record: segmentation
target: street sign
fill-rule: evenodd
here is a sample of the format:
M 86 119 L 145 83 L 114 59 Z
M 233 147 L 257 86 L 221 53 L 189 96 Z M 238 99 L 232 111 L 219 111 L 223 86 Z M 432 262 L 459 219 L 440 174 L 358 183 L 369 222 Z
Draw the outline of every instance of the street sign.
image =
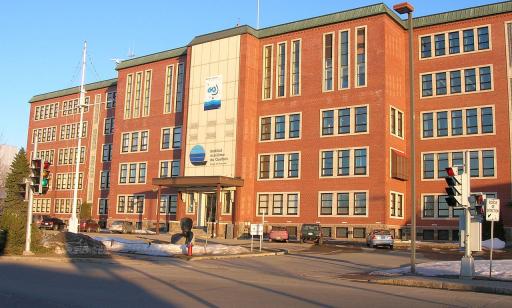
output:
M 498 199 L 492 198 L 488 198 L 484 201 L 486 201 L 485 209 L 485 213 L 486 221 L 499 221 L 500 207 L 500 200 Z
M 263 235 L 263 224 L 251 224 L 251 228 L 250 233 L 252 236 L 256 236 L 259 235 L 259 236 Z

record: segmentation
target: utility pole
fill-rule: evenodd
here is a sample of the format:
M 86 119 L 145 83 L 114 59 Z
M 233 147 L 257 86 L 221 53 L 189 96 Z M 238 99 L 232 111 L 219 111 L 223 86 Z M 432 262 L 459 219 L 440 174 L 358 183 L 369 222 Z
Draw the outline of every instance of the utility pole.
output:
M 462 194 L 463 196 L 462 200 L 464 208 L 465 221 L 465 225 L 464 244 L 465 252 L 464 256 L 461 260 L 460 273 L 460 279 L 472 279 L 474 271 L 474 260 L 472 256 L 471 245 L 471 235 L 470 231 L 471 227 L 471 219 L 470 206 L 468 197 L 469 197 L 471 193 L 470 182 L 470 155 L 469 151 L 465 151 L 465 159 L 464 172 L 466 175 L 463 179 L 462 185 L 466 187 L 462 189 L 464 189 L 467 194 Z
M 77 135 L 78 142 L 77 147 L 75 151 L 75 175 L 74 180 L 73 195 L 72 210 L 71 217 L 69 223 L 68 231 L 74 233 L 78 233 L 78 219 L 76 214 L 77 208 L 78 193 L 79 175 L 80 156 L 81 142 L 83 126 L 83 119 L 85 103 L 85 92 L 84 83 L 85 79 L 86 59 L 86 55 L 87 43 L 85 40 L 83 49 L 82 68 L 81 84 L 80 89 L 79 108 L 80 112 L 80 119 L 79 126 L 77 130 L 78 136 Z
M 33 199 L 34 191 L 33 193 L 32 183 L 29 184 L 28 190 L 29 198 L 28 203 L 27 216 L 26 235 L 25 244 L 25 248 L 23 252 L 23 255 L 34 255 L 31 251 L 31 227 L 33 220 L 33 208 L 32 210 Z M 32 159 L 34 159 L 37 154 L 38 142 L 38 140 L 39 139 L 35 138 L 34 146 L 31 159 L 30 162 L 32 165 Z

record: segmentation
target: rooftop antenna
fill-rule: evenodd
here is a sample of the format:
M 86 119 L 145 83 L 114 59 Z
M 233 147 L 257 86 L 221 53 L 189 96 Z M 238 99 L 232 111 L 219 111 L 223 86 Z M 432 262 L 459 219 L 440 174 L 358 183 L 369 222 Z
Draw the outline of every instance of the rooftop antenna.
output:
M 131 58 L 135 57 L 134 48 L 132 49 L 133 48 L 129 48 L 128 51 L 127 57 L 130 58 Z
M 237 18 L 237 22 L 236 27 L 239 27 L 240 25 L 240 18 Z
M 260 0 L 257 0 L 257 22 L 256 29 L 259 29 L 260 15 Z

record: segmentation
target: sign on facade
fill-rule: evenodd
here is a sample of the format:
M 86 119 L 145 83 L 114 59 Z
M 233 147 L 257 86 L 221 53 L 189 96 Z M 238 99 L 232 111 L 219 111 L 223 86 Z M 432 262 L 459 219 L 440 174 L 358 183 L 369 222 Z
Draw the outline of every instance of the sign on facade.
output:
M 498 199 L 492 198 L 488 198 L 484 201 L 486 202 L 485 209 L 485 216 L 487 221 L 499 221 L 500 207 L 500 200 Z
M 263 224 L 251 224 L 251 228 L 250 232 L 251 236 L 254 236 L 259 235 L 259 236 L 263 235 Z
M 205 94 L 204 109 L 205 111 L 210 110 L 218 109 L 221 107 L 222 89 L 222 75 L 210 77 L 206 79 L 205 90 Z

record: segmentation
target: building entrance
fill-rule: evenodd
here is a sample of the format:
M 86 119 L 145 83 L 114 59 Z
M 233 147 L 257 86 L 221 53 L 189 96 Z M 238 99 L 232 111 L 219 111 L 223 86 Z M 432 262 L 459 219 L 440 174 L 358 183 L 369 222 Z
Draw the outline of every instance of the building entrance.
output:
M 204 196 L 205 203 L 204 205 L 206 208 L 206 222 L 215 222 L 216 220 L 216 213 L 217 201 L 216 194 L 214 193 L 205 193 Z

